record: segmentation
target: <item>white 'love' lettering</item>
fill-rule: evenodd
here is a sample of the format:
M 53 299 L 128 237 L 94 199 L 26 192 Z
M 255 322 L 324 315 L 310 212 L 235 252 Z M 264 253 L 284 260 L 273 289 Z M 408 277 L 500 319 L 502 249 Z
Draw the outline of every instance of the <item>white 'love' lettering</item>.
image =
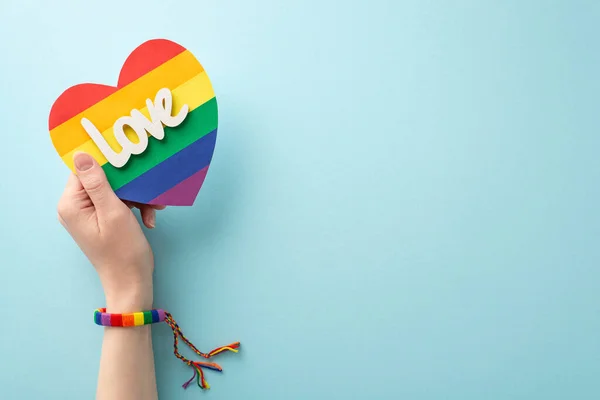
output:
M 124 166 L 128 161 L 132 154 L 140 154 L 145 151 L 148 145 L 148 136 L 146 132 L 161 141 L 164 137 L 164 126 L 175 127 L 182 123 L 188 114 L 189 108 L 187 104 L 183 106 L 176 116 L 171 116 L 172 108 L 172 95 L 170 89 L 164 88 L 158 91 L 155 97 L 154 103 L 149 99 L 146 100 L 146 105 L 150 115 L 151 120 L 149 120 L 137 109 L 132 110 L 130 116 L 125 116 L 117 119 L 113 126 L 114 135 L 117 141 L 122 147 L 122 151 L 118 153 L 113 150 L 93 123 L 86 118 L 82 118 L 81 124 L 87 133 L 97 146 L 110 164 L 118 168 Z M 126 135 L 124 131 L 125 126 L 131 127 L 137 135 L 139 139 L 139 143 L 133 143 Z

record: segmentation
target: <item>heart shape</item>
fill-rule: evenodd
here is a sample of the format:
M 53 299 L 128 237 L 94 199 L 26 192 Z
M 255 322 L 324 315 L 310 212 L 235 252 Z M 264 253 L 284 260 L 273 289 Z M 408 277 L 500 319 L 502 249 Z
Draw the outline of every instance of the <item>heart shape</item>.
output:
M 76 151 L 83 151 L 94 157 L 102 167 L 115 193 L 121 199 L 147 204 L 184 206 L 193 204 L 202 185 L 211 162 L 216 141 L 218 114 L 216 98 L 210 81 L 202 66 L 192 54 L 181 45 L 165 39 L 155 39 L 143 43 L 130 54 L 122 67 L 116 87 L 89 83 L 73 86 L 62 93 L 52 106 L 49 117 L 49 129 L 52 142 L 56 150 L 67 166 L 74 171 L 73 156 Z M 123 166 L 117 167 L 110 162 L 82 124 L 84 118 L 90 120 L 115 153 L 124 151 L 113 130 L 115 121 L 138 110 L 150 121 L 151 117 L 147 101 L 152 101 L 159 90 L 164 88 L 169 89 L 172 96 L 172 115 L 176 115 L 186 105 L 190 108 L 183 122 L 173 127 L 163 125 L 164 139 L 149 136 L 147 147 L 141 154 L 133 154 Z M 136 133 L 125 125 L 124 132 L 133 145 L 140 141 Z

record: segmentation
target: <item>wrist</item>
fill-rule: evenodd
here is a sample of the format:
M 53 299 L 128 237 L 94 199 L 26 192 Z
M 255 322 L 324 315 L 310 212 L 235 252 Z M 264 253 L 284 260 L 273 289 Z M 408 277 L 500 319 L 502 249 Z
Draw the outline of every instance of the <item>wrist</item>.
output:
M 153 287 L 151 282 L 141 285 L 131 285 L 127 287 L 119 288 L 105 287 L 106 308 L 108 313 L 123 313 L 144 311 L 152 309 L 153 305 Z

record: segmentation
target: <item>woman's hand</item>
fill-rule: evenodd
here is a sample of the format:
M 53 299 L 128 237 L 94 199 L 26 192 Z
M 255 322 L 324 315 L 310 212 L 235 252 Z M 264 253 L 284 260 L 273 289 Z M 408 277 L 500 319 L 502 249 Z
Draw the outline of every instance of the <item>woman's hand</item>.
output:
M 78 152 L 74 157 L 74 162 L 77 173 L 71 175 L 58 205 L 58 218 L 94 266 L 97 271 L 105 292 L 107 311 L 116 313 L 131 312 L 151 309 L 153 300 L 153 287 L 152 276 L 154 264 L 152 251 L 146 238 L 131 209 L 133 207 L 139 207 L 144 225 L 152 229 L 155 224 L 155 209 L 161 209 L 165 207 L 124 203 L 114 194 L 100 165 L 90 155 Z

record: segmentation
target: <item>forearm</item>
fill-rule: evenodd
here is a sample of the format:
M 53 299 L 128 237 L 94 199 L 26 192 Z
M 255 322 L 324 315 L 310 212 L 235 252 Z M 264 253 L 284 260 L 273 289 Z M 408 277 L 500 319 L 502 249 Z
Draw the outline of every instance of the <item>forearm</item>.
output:
M 151 325 L 128 328 L 106 327 L 103 341 L 97 392 L 97 400 L 148 400 L 157 399 L 157 394 L 151 333 Z
M 136 327 L 105 327 L 97 391 L 97 400 L 148 400 L 157 399 L 157 394 L 151 332 L 151 325 Z M 107 293 L 107 313 L 124 313 L 144 311 L 152 308 L 151 283 L 141 291 L 130 290 L 128 295 L 114 295 Z

